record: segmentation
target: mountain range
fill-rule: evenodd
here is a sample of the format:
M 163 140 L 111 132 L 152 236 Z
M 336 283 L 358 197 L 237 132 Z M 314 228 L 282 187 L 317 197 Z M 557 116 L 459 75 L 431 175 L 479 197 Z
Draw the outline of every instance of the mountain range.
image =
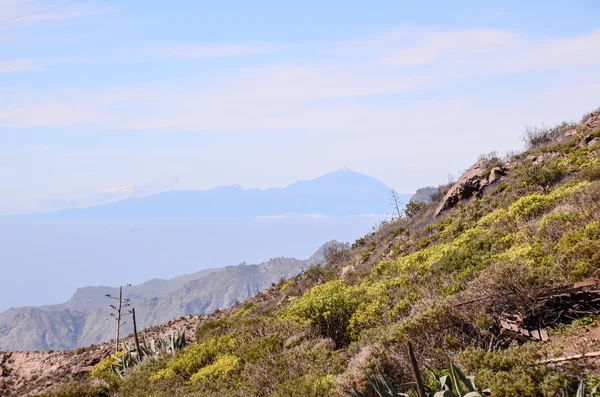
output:
M 112 203 L 85 208 L 77 208 L 48 213 L 36 213 L 25 216 L 46 219 L 138 219 L 161 218 L 234 218 L 317 214 L 329 216 L 340 216 L 390 213 L 390 188 L 373 177 L 344 168 L 311 180 L 299 181 L 283 188 L 255 189 L 244 189 L 238 185 L 217 187 L 213 189 L 199 191 L 191 190 L 175 190 L 144 197 L 131 198 Z M 405 203 L 410 199 L 410 195 L 400 195 L 400 200 Z
M 279 280 L 293 277 L 309 266 L 323 262 L 326 249 L 338 243 L 332 241 L 322 246 L 308 260 L 280 257 L 255 265 L 242 264 L 223 268 L 209 269 L 167 280 L 153 279 L 139 285 L 124 288 L 124 297 L 129 299 L 136 312 L 138 325 L 140 329 L 163 323 L 182 316 L 206 314 L 229 307 L 258 293 Z M 0 314 L 0 349 L 16 351 L 57 350 L 68 350 L 114 339 L 115 323 L 110 316 L 111 310 L 108 306 L 111 302 L 105 295 L 118 296 L 118 288 L 101 286 L 79 288 L 67 302 L 61 304 L 35 307 L 12 308 Z M 132 332 L 131 321 L 126 321 L 121 335 Z

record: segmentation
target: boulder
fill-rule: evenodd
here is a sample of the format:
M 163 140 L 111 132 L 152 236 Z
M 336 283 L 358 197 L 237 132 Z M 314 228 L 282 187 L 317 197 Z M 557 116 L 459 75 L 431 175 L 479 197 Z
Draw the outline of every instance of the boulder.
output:
M 439 216 L 443 212 L 454 207 L 460 202 L 477 195 L 487 186 L 497 181 L 506 175 L 506 168 L 498 166 L 489 170 L 489 163 L 484 160 L 480 160 L 465 172 L 445 195 L 435 212 L 435 216 Z
M 506 170 L 501 167 L 494 167 L 490 172 L 490 174 L 488 178 L 488 184 L 491 184 L 495 182 L 501 178 L 506 175 Z
M 599 113 L 589 117 L 585 122 L 585 125 L 590 128 L 593 129 L 600 127 L 600 113 Z
M 542 164 L 549 160 L 560 158 L 566 156 L 562 153 L 558 152 L 547 152 L 543 153 L 538 156 L 534 156 L 533 159 L 533 164 L 538 165 L 538 164 Z

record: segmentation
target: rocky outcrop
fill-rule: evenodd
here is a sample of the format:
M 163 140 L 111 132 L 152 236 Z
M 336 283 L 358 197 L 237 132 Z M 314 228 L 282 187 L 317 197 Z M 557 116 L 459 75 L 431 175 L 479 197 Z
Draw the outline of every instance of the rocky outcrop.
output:
M 438 216 L 445 211 L 454 207 L 461 201 L 468 199 L 481 193 L 484 188 L 497 181 L 506 175 L 506 169 L 500 166 L 492 167 L 490 170 L 490 165 L 488 161 L 480 160 L 465 172 L 445 195 L 435 212 L 435 216 Z
M 594 129 L 600 127 L 600 113 L 589 117 L 584 123 L 584 125 L 591 129 Z

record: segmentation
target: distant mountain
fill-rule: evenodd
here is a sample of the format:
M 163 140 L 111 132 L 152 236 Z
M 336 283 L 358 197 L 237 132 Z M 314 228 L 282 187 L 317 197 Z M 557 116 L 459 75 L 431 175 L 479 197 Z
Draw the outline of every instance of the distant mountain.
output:
M 311 180 L 297 182 L 284 188 L 256 189 L 244 189 L 239 186 L 225 186 L 203 191 L 171 191 L 141 198 L 132 198 L 108 204 L 86 208 L 71 209 L 50 213 L 26 215 L 28 217 L 58 219 L 104 219 L 181 218 L 232 218 L 318 214 L 329 216 L 345 216 L 371 214 L 386 214 L 391 212 L 390 200 L 391 188 L 374 178 L 345 168 Z M 410 195 L 399 195 L 404 204 L 410 199 Z
M 324 245 L 307 260 L 299 260 L 292 258 L 274 258 L 257 265 L 242 264 L 224 268 L 210 269 L 168 280 L 154 279 L 139 285 L 125 288 L 124 294 L 136 309 L 139 327 L 144 328 L 163 323 L 176 318 L 192 314 L 206 314 L 229 307 L 235 303 L 255 295 L 275 282 L 292 277 L 307 267 L 323 261 L 325 252 L 329 247 L 338 243 L 330 242 Z M 37 350 L 67 350 L 109 340 L 114 337 L 115 325 L 110 316 L 109 302 L 105 294 L 118 294 L 118 289 L 111 287 L 86 287 L 78 289 L 70 300 L 62 304 L 37 307 L 12 308 L 0 314 L 0 350 L 30 351 Z M 132 332 L 130 320 L 123 328 L 123 336 Z

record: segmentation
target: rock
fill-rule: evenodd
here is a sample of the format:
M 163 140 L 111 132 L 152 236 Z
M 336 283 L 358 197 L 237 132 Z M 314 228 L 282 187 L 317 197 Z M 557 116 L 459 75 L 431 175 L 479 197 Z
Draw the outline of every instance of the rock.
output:
M 459 202 L 470 198 L 480 193 L 487 186 L 497 181 L 507 174 L 507 170 L 503 167 L 495 167 L 486 175 L 489 169 L 489 164 L 486 160 L 481 160 L 476 163 L 463 174 L 447 193 L 442 200 L 435 213 L 435 216 L 439 216 L 443 212 L 456 206 Z
M 548 160 L 557 158 L 565 156 L 564 155 L 564 154 L 557 152 L 545 152 L 538 156 L 534 159 L 533 164 L 541 164 L 547 161 Z
M 600 144 L 600 140 L 599 138 L 595 138 L 591 140 L 588 143 L 588 147 L 592 147 L 592 146 Z
M 590 128 L 593 129 L 600 127 L 600 114 L 596 114 L 596 115 L 591 116 L 586 120 L 584 124 Z
M 569 138 L 574 136 L 577 135 L 577 131 L 576 129 L 572 129 L 568 131 L 564 134 L 564 137 Z
M 502 177 L 506 175 L 506 171 L 503 168 L 499 167 L 494 167 L 491 171 L 489 176 L 488 179 L 488 184 L 491 184 L 498 180 Z
M 551 140 L 555 143 L 560 143 L 565 142 L 569 140 L 578 134 L 577 129 L 574 128 L 569 130 L 563 134 L 557 137 L 555 137 Z
M 332 339 L 328 338 L 324 338 L 322 339 L 321 339 L 314 345 L 313 350 L 321 349 L 324 350 L 331 350 L 331 351 L 335 350 L 336 346 L 335 342 Z
M 341 271 L 340 277 L 343 279 L 345 279 L 349 273 L 353 272 L 355 270 L 355 266 L 351 265 L 349 265 L 342 268 Z

